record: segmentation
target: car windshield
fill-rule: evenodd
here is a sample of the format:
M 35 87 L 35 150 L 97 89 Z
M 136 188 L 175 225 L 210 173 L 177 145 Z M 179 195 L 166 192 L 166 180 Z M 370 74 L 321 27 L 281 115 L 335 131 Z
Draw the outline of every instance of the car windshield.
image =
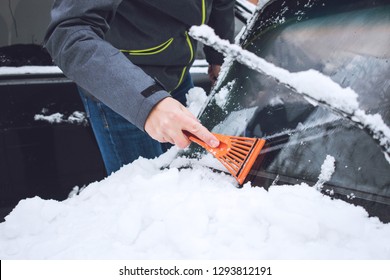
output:
M 210 95 L 209 102 L 200 115 L 201 122 L 215 133 L 263 138 L 267 140 L 268 147 L 262 150 L 263 162 L 251 172 L 251 181 L 259 186 L 268 187 L 272 184 L 306 182 L 314 185 L 318 180 L 322 165 L 327 155 L 334 157 L 336 166 L 334 174 L 323 188 L 336 196 L 353 197 L 355 202 L 359 200 L 373 202 L 383 205 L 390 205 L 390 164 L 389 147 L 371 131 L 343 113 L 323 104 L 313 102 L 273 77 L 257 72 L 237 62 L 232 62 Z M 358 1 L 336 0 L 279 1 L 275 0 L 267 3 L 255 16 L 239 42 L 242 47 L 271 63 L 292 73 L 313 69 L 330 78 L 343 88 L 351 88 L 358 96 L 359 108 L 367 114 L 379 116 L 387 130 L 390 124 L 390 1 Z M 198 152 L 194 146 L 190 153 Z M 308 78 L 307 83 L 315 82 Z

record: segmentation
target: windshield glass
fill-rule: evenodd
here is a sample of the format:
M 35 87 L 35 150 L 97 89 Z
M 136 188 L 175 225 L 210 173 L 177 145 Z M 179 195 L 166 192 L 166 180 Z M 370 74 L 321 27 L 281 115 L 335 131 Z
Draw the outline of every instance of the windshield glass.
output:
M 322 104 L 314 103 L 276 79 L 250 69 L 244 65 L 233 61 L 212 93 L 209 101 L 200 116 L 201 122 L 215 133 L 263 138 L 267 140 L 268 148 L 263 149 L 262 154 L 264 158 L 262 164 L 251 173 L 251 181 L 263 187 L 278 183 L 296 183 L 303 181 L 314 184 L 318 179 L 324 160 L 328 154 L 335 158 L 336 170 L 327 186 L 332 192 L 348 196 L 352 195 L 357 200 L 362 199 L 390 205 L 390 163 L 389 148 L 367 128 L 362 129 L 362 125 L 340 112 Z M 386 126 L 390 126 L 390 1 L 338 1 L 334 0 L 312 1 L 270 1 L 258 12 L 250 28 L 241 39 L 241 46 L 277 66 L 294 73 L 313 69 L 328 77 L 345 89 L 349 87 L 358 95 L 359 108 L 369 115 L 378 114 Z M 308 77 L 307 83 L 316 82 Z

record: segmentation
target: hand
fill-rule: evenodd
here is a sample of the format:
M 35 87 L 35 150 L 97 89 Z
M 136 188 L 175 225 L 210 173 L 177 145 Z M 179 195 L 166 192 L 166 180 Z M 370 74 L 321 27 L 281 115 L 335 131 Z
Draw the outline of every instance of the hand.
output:
M 219 140 L 201 124 L 197 118 L 179 102 L 169 96 L 158 103 L 151 111 L 145 123 L 145 131 L 154 139 L 160 142 L 169 142 L 176 145 L 180 148 L 185 148 L 190 144 L 190 140 L 183 134 L 183 131 L 187 131 L 193 134 L 212 147 L 217 147 L 219 144 Z
M 212 84 L 213 87 L 219 75 L 221 67 L 221 65 L 209 65 L 208 70 L 208 75 L 210 80 Z

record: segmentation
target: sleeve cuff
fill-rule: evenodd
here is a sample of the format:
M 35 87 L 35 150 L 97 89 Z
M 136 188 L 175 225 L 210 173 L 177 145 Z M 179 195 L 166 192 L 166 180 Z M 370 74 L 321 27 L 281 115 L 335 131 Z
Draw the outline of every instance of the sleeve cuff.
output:
M 154 93 L 143 101 L 139 108 L 136 118 L 135 123 L 134 123 L 137 127 L 143 131 L 145 131 L 145 123 L 150 113 L 155 106 L 162 100 L 168 97 L 170 97 L 170 94 L 164 90 L 160 90 L 160 91 Z

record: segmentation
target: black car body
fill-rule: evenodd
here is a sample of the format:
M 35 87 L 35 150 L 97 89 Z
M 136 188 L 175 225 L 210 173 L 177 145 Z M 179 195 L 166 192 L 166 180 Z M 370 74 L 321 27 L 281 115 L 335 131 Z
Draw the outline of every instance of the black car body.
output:
M 335 171 L 330 180 L 324 184 L 322 191 L 335 197 L 365 207 L 370 214 L 386 222 L 390 222 L 390 157 L 388 144 L 390 139 L 377 139 L 370 129 L 355 121 L 353 117 L 341 113 L 336 109 L 321 103 L 316 104 L 287 85 L 281 83 L 274 77 L 253 70 L 237 62 L 233 62 L 212 92 L 208 103 L 200 115 L 200 119 L 205 126 L 217 133 L 262 138 L 266 139 L 268 145 L 260 154 L 261 164 L 253 169 L 248 178 L 254 185 L 268 188 L 272 185 L 306 183 L 314 186 L 318 179 L 322 165 L 327 155 L 333 156 L 335 160 Z M 294 1 L 270 0 L 255 15 L 240 41 L 242 48 L 252 52 L 279 67 L 286 69 L 290 72 L 299 72 L 313 69 L 330 78 L 344 88 L 350 87 L 358 94 L 359 106 L 368 114 L 379 114 L 386 126 L 390 128 L 390 1 L 346 0 L 324 0 Z M 214 97 L 222 88 L 229 91 L 225 105 L 220 106 Z M 189 152 L 194 154 L 198 152 L 195 147 Z

